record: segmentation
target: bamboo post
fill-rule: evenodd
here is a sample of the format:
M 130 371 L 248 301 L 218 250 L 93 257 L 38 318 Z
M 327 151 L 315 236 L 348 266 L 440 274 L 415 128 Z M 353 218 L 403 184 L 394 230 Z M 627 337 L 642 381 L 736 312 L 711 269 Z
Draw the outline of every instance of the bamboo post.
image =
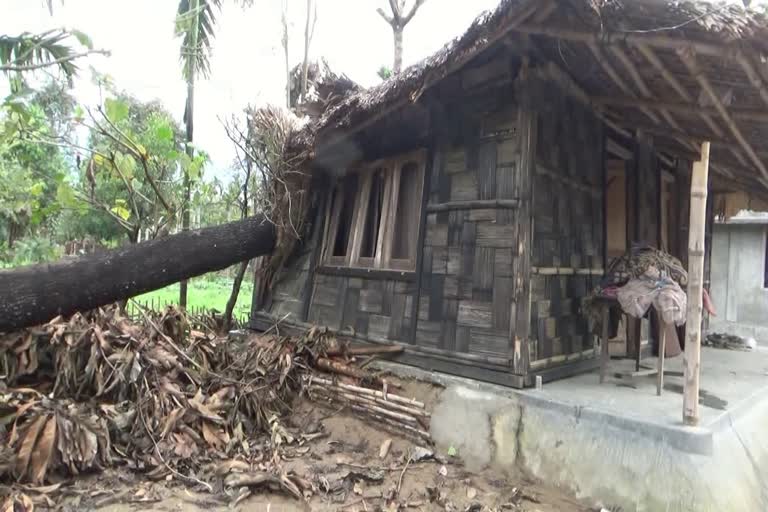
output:
M 689 227 L 688 272 L 686 339 L 684 355 L 684 375 L 683 420 L 686 425 L 697 425 L 699 418 L 698 400 L 699 396 L 700 351 L 702 316 L 702 304 L 705 245 L 706 206 L 710 143 L 705 141 L 701 147 L 701 159 L 693 163 L 691 182 Z

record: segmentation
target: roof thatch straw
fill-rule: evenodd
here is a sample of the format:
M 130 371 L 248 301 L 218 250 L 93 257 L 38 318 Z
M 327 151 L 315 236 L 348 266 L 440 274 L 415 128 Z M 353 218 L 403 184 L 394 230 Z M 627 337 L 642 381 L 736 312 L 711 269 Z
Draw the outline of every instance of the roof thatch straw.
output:
M 700 32 L 708 32 L 710 36 L 728 42 L 747 39 L 764 47 L 768 42 L 768 21 L 763 13 L 743 9 L 743 4 L 715 3 L 707 1 L 649 0 L 555 0 L 558 10 L 568 10 L 579 15 L 583 23 L 593 29 L 606 32 L 643 31 L 683 31 L 687 35 Z M 370 114 L 404 99 L 417 100 L 425 89 L 437 82 L 497 41 L 499 33 L 510 27 L 517 14 L 525 12 L 525 8 L 532 4 L 532 0 L 503 0 L 495 10 L 484 12 L 476 18 L 464 34 L 452 40 L 436 53 L 413 65 L 379 85 L 350 95 L 336 106 L 326 111 L 318 123 L 318 129 L 350 127 Z M 538 0 L 543 7 L 548 2 Z
M 418 101 L 424 92 L 454 72 L 460 70 L 487 49 L 505 42 L 512 52 L 525 53 L 535 60 L 552 62 L 568 75 L 606 120 L 631 131 L 655 121 L 650 128 L 661 133 L 664 144 L 676 156 L 691 156 L 696 141 L 709 140 L 728 149 L 716 152 L 715 170 L 728 177 L 740 176 L 742 187 L 759 182 L 768 189 L 768 168 L 759 158 L 768 158 L 768 134 L 759 123 L 725 120 L 700 78 L 711 85 L 711 93 L 726 98 L 726 108 L 737 108 L 736 118 L 750 120 L 768 118 L 768 75 L 762 55 L 768 53 L 768 20 L 765 13 L 744 8 L 740 2 L 715 3 L 704 1 L 654 0 L 503 0 L 495 10 L 481 14 L 464 33 L 447 44 L 439 51 L 379 85 L 366 90 L 352 90 L 342 100 L 329 103 L 315 122 L 294 141 L 309 151 L 320 140 L 344 138 L 391 112 Z M 681 103 L 670 122 L 669 112 L 648 116 L 648 106 L 625 104 L 638 100 L 653 103 L 677 101 Z M 704 49 L 694 63 L 697 73 L 692 73 L 681 52 Z M 604 100 L 607 95 L 625 103 L 605 106 L 594 99 Z M 706 123 L 702 123 L 702 116 L 710 116 Z

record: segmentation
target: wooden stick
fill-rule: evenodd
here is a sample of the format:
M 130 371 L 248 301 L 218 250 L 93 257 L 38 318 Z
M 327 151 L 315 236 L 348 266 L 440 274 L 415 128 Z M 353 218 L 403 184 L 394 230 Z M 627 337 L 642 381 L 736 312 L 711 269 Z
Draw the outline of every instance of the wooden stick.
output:
M 698 114 L 716 136 L 723 137 L 723 131 L 712 118 L 718 114 L 715 112 L 711 114 L 703 112 L 701 108 L 693 104 L 695 103 L 692 96 L 666 68 L 650 47 L 643 44 L 639 44 L 635 47 L 646 59 L 662 76 L 667 82 L 677 93 L 684 102 L 693 110 L 699 110 Z M 737 159 L 742 166 L 747 167 L 748 165 L 745 156 L 736 148 L 729 145 L 729 150 Z M 684 144 L 698 153 L 698 149 L 691 141 L 688 141 Z M 730 172 L 713 166 L 716 171 L 733 177 Z M 732 108 L 731 115 L 737 117 Z M 679 143 L 682 140 L 677 139 Z
M 633 97 L 635 96 L 631 89 L 607 59 L 598 45 L 594 41 L 586 44 L 593 54 L 598 63 L 608 75 L 615 84 L 626 94 Z M 644 107 L 637 107 L 650 119 L 657 124 L 661 123 L 659 117 L 649 109 Z
M 655 33 L 623 33 L 589 32 L 560 27 L 524 24 L 516 27 L 514 31 L 524 34 L 546 36 L 564 40 L 575 41 L 593 45 L 599 43 L 603 45 L 614 45 L 619 43 L 676 50 L 686 47 L 694 49 L 701 54 L 724 58 L 734 58 L 739 59 L 741 55 L 748 59 L 754 52 L 746 53 L 736 47 L 709 43 L 659 35 Z M 754 151 L 739 132 L 739 143 L 761 172 L 764 172 L 764 166 L 755 155 Z M 732 121 L 725 124 L 733 131 L 735 126 Z M 712 130 L 712 122 L 708 122 Z M 763 177 L 768 181 L 768 175 Z M 697 76 L 697 80 L 704 78 Z M 730 151 L 736 152 L 735 148 Z M 714 128 L 716 134 L 718 129 Z
M 365 394 L 356 394 L 355 392 L 342 390 L 337 388 L 332 388 L 315 385 L 309 388 L 312 389 L 320 389 L 338 394 L 341 396 L 353 396 L 373 405 L 377 405 L 382 407 L 387 408 L 404 413 L 428 418 L 430 415 L 426 410 L 410 407 L 391 401 Z
M 643 55 L 650 64 L 661 74 L 664 79 L 676 92 L 688 106 L 694 103 L 693 97 L 689 93 L 678 80 L 664 65 L 651 48 L 644 44 L 634 45 L 642 56 Z M 706 113 L 699 113 L 701 117 L 712 131 L 719 137 L 723 136 L 722 130 L 712 118 L 712 116 Z
M 342 347 L 329 350 L 325 353 L 329 356 L 354 355 L 369 355 L 373 354 L 396 353 L 402 352 L 404 349 L 402 345 L 370 345 L 364 346 L 342 348 Z
M 645 97 L 649 103 L 654 103 L 655 101 L 647 85 L 628 56 L 618 47 L 612 47 L 614 52 L 630 74 L 635 82 L 643 97 Z M 658 108 L 662 116 L 669 126 L 678 131 L 682 131 L 682 129 L 668 109 L 657 106 L 655 107 Z M 694 150 L 696 149 L 695 144 L 684 138 L 678 137 L 674 139 L 682 145 Z M 736 153 L 737 157 L 742 156 Z M 668 165 L 672 165 L 670 162 Z
M 316 359 L 317 368 L 330 372 L 348 376 L 368 382 L 375 383 L 379 385 L 384 385 L 384 380 L 364 370 L 347 365 L 343 363 L 322 357 Z
M 390 450 L 392 443 L 392 439 L 388 438 L 381 444 L 379 453 L 379 457 L 382 459 L 386 458 Z
M 697 425 L 699 418 L 698 402 L 699 394 L 700 352 L 702 317 L 702 303 L 705 244 L 706 209 L 708 174 L 710 143 L 704 142 L 701 148 L 701 159 L 693 164 L 690 198 L 688 274 L 686 336 L 684 356 L 684 381 L 683 420 L 686 425 Z
M 541 61 L 546 63 L 543 69 L 538 70 L 539 73 L 545 73 L 547 77 L 559 84 L 564 93 L 573 97 L 585 105 L 592 106 L 587 93 L 568 73 L 555 63 L 548 59 L 547 55 L 543 52 L 527 34 L 519 34 L 519 37 L 509 39 L 505 43 L 509 49 L 522 57 L 526 56 L 526 52 L 520 50 L 523 49 L 532 53 Z M 633 134 L 610 120 L 601 109 L 596 109 L 596 115 L 617 133 L 622 135 L 628 138 L 632 138 Z
M 351 404 L 349 407 L 353 410 L 361 413 L 366 414 L 388 426 L 403 430 L 408 433 L 413 434 L 430 442 L 432 442 L 430 434 L 426 431 L 410 425 L 399 422 L 372 412 L 355 404 Z
M 627 44 L 635 46 L 641 44 L 660 49 L 675 50 L 684 47 L 692 48 L 702 55 L 724 58 L 733 58 L 746 51 L 733 45 L 711 43 L 662 35 L 658 32 L 634 33 L 622 32 L 588 31 L 553 25 L 529 24 L 523 23 L 513 28 L 512 31 L 523 34 L 536 35 L 571 41 L 605 45 Z M 748 55 L 757 55 L 757 53 L 750 50 Z
M 729 139 L 721 139 L 711 138 L 706 135 L 694 133 L 688 133 L 648 123 L 641 123 L 634 121 L 622 119 L 620 122 L 639 130 L 651 134 L 672 139 L 678 142 L 682 139 L 685 139 L 700 145 L 702 141 L 709 140 L 713 146 L 723 147 L 726 150 L 733 147 L 734 142 Z M 712 169 L 732 179 L 736 178 L 728 168 L 738 169 L 747 176 L 755 174 L 753 168 L 749 168 L 739 167 L 735 164 L 728 163 L 729 168 L 711 164 Z M 674 153 L 688 159 L 690 155 L 687 149 L 683 152 L 666 147 L 665 151 Z M 768 187 L 768 180 L 763 179 L 760 175 L 755 178 Z M 699 159 L 699 152 L 697 148 L 693 160 Z M 757 154 L 768 157 L 768 152 L 760 152 Z
M 425 404 L 414 399 L 410 399 L 391 393 L 387 393 L 386 398 L 381 391 L 371 389 L 347 384 L 334 382 L 328 379 L 323 378 L 321 377 L 313 376 L 308 379 L 312 383 L 318 383 L 336 387 L 347 390 L 386 399 L 386 400 L 400 403 L 420 408 L 425 408 Z
M 722 103 L 718 95 L 711 85 L 709 81 L 701 71 L 694 55 L 690 49 L 686 49 L 682 51 L 678 51 L 678 56 L 685 65 L 689 72 L 707 94 L 723 120 L 730 130 L 734 137 L 739 143 L 755 165 L 760 171 L 764 179 L 768 179 L 768 170 L 744 136 Z M 707 168 L 708 166 L 708 157 L 707 159 Z
M 677 102 L 642 99 L 632 97 L 606 96 L 594 96 L 590 99 L 594 105 L 606 107 L 612 107 L 616 106 L 620 107 L 645 108 L 659 110 L 666 110 L 683 115 L 698 116 L 702 114 L 711 115 L 719 115 L 719 111 L 714 108 L 701 107 Z M 764 123 L 768 122 L 768 112 L 760 110 L 731 108 L 727 111 L 735 119 Z
M 324 394 L 327 398 L 341 402 L 352 402 L 374 413 L 389 417 L 396 420 L 414 424 L 418 423 L 415 417 L 386 409 L 368 401 L 365 397 L 347 393 L 339 392 L 335 393 L 321 387 L 315 387 L 314 390 L 320 394 Z
M 662 312 L 658 311 L 657 312 L 659 327 L 659 341 L 658 348 L 659 352 L 658 356 L 657 373 L 657 395 L 661 396 L 663 387 L 664 373 L 665 346 L 667 325 L 662 316 Z
M 602 318 L 601 335 L 601 349 L 600 372 L 599 381 L 601 385 L 604 382 L 610 358 L 609 351 L 609 308 L 607 304 L 601 305 L 602 311 L 601 320 Z
M 514 209 L 519 207 L 519 200 L 515 199 L 498 199 L 496 200 L 468 200 L 434 204 L 428 204 L 426 208 L 428 213 L 433 213 L 457 210 L 488 209 Z
M 739 53 L 736 57 L 736 60 L 745 72 L 750 82 L 758 91 L 761 98 L 766 105 L 768 105 L 768 90 L 764 82 L 750 60 L 743 54 Z

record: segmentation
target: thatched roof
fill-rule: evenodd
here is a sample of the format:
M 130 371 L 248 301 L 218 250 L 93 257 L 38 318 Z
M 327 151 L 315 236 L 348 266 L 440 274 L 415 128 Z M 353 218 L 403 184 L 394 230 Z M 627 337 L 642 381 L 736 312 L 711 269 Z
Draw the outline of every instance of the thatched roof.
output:
M 653 136 L 662 150 L 674 156 L 694 157 L 698 141 L 713 141 L 712 166 L 722 176 L 740 180 L 742 187 L 758 184 L 768 192 L 768 66 L 763 55 L 768 55 L 768 18 L 758 11 L 745 9 L 741 3 L 716 3 L 701 1 L 653 0 L 504 0 L 494 11 L 481 14 L 464 34 L 445 45 L 441 50 L 374 88 L 351 93 L 323 113 L 314 126 L 316 133 L 343 138 L 393 111 L 418 101 L 424 92 L 454 72 L 467 66 L 487 49 L 505 44 L 509 51 L 529 56 L 534 61 L 556 67 L 611 126 L 624 134 L 639 127 Z

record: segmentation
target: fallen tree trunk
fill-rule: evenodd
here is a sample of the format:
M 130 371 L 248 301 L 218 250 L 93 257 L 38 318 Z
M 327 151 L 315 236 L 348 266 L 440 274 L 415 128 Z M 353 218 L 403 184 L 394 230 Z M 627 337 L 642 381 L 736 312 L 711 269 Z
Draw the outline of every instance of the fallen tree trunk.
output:
M 274 226 L 260 216 L 222 225 L 185 232 L 99 254 L 93 254 L 49 264 L 41 264 L 0 271 L 0 332 L 44 323 L 58 315 L 68 315 L 78 311 L 85 311 L 167 286 L 183 279 L 222 269 L 242 261 L 273 252 L 276 238 Z

